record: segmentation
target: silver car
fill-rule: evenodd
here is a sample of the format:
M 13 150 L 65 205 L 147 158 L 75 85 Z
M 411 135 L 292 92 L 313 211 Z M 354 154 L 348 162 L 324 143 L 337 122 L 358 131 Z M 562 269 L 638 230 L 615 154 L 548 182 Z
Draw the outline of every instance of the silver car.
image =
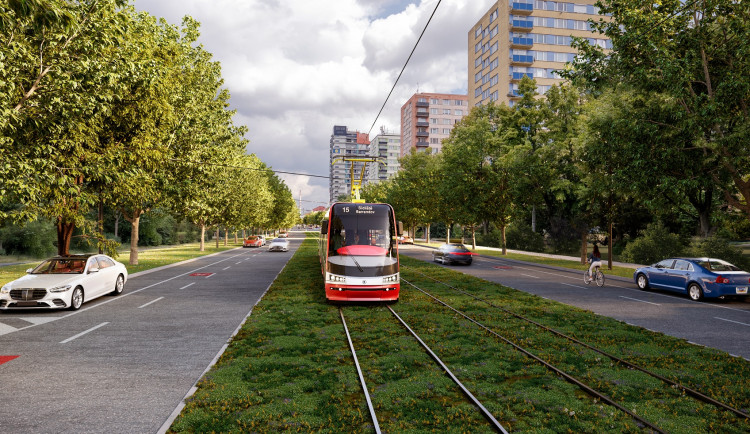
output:
M 268 250 L 271 251 L 280 251 L 285 252 L 289 250 L 289 240 L 285 238 L 275 238 L 270 242 Z

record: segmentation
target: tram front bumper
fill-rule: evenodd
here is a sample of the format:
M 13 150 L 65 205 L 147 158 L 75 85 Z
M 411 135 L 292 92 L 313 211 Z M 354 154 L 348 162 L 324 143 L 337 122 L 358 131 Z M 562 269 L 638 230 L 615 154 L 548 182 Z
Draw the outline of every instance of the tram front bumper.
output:
M 400 285 L 397 283 L 393 284 L 376 286 L 363 286 L 351 285 L 333 284 L 325 283 L 326 299 L 333 301 L 394 301 L 399 299 Z

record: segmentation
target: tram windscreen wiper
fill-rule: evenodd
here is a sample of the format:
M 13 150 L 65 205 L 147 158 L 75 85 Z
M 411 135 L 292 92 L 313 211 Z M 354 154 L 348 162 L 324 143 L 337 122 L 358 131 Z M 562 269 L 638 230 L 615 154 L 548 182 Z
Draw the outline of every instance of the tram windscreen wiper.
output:
M 359 270 L 361 272 L 365 271 L 363 269 L 356 259 L 352 254 L 350 257 L 352 259 Z

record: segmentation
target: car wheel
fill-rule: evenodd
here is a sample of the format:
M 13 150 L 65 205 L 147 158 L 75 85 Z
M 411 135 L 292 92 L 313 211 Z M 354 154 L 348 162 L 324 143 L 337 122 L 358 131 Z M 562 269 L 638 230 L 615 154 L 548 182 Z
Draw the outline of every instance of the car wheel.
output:
M 70 310 L 76 310 L 80 309 L 80 308 L 83 303 L 84 298 L 84 294 L 83 289 L 79 286 L 74 289 L 71 295 L 71 299 Z
M 646 290 L 649 289 L 648 281 L 647 277 L 643 274 L 638 274 L 636 281 L 638 288 L 642 290 Z
M 124 288 L 124 278 L 122 274 L 121 274 L 117 277 L 114 290 L 110 293 L 113 295 L 118 295 L 122 293 Z
M 694 283 L 693 283 L 689 285 L 688 290 L 688 294 L 690 298 L 694 301 L 700 301 L 703 297 L 703 293 L 702 289 L 698 284 Z

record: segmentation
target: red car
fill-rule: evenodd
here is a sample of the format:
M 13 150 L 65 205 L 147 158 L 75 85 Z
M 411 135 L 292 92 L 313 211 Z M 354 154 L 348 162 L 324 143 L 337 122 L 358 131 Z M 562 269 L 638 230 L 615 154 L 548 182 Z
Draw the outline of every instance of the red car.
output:
M 243 243 L 243 247 L 261 247 L 263 243 L 263 241 L 260 237 L 256 236 L 250 236 L 245 239 Z

